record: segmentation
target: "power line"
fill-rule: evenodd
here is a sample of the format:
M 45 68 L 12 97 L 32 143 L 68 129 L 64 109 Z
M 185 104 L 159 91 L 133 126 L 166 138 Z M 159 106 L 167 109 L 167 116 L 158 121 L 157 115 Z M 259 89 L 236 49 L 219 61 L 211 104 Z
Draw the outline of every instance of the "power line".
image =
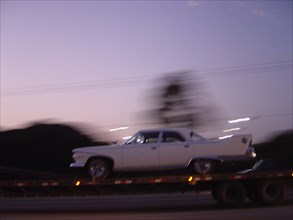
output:
M 234 69 L 219 71 L 208 74 L 209 75 L 212 77 L 216 77 L 235 76 L 244 75 L 257 74 L 262 73 L 275 71 L 288 70 L 292 69 L 292 64 L 285 64 L 283 65 L 278 65 L 263 67 L 257 67 L 241 69 Z
M 274 114 L 270 114 L 258 115 L 250 116 L 251 120 L 258 120 L 264 118 L 282 117 L 284 117 L 293 116 L 293 113 L 276 113 Z M 95 126 L 98 127 L 116 127 L 127 126 L 131 127 L 132 126 L 149 125 L 154 125 L 159 123 L 157 122 L 153 121 L 155 122 L 145 122 L 133 123 L 115 124 L 106 125 L 100 126 Z M 208 120 L 209 122 L 222 121 L 228 121 L 234 118 L 244 118 L 239 116 L 237 117 L 221 118 Z
M 159 76 L 156 74 L 152 74 L 148 75 L 144 75 L 133 77 L 128 77 L 113 79 L 103 80 L 99 80 L 80 82 L 70 83 L 56 84 L 35 86 L 19 88 L 8 89 L 1 91 L 1 96 L 8 96 L 31 95 L 43 93 L 58 92 L 66 92 L 82 90 L 86 90 L 107 88 L 115 86 L 131 86 L 141 84 L 145 84 L 146 80 L 150 80 Z M 202 77 L 210 78 L 245 75 L 251 75 L 269 72 L 287 70 L 292 70 L 292 59 L 287 61 L 283 61 L 257 64 L 240 66 L 234 66 L 219 68 L 215 68 L 196 71 L 194 70 L 192 71 L 202 73 Z
M 263 63 L 254 64 L 244 65 L 237 66 L 221 67 L 213 68 L 202 70 L 201 69 L 202 73 L 204 71 L 213 71 L 211 72 L 217 71 L 229 69 L 237 69 L 241 68 L 239 69 L 254 67 L 258 67 L 272 65 L 285 64 L 289 64 L 291 63 L 292 65 L 293 60 L 286 60 L 284 61 L 269 62 Z
M 153 122 L 147 122 L 131 123 L 115 124 L 101 125 L 89 126 L 92 128 L 106 128 L 107 131 L 108 129 L 109 128 L 113 128 L 125 126 L 130 127 L 142 126 L 142 125 L 146 126 L 147 125 L 159 125 L 160 123 L 155 121 Z M 258 120 L 264 118 L 283 117 L 293 116 L 293 113 L 273 113 L 275 114 L 270 114 L 258 115 L 250 116 L 251 120 Z M 227 121 L 232 119 L 235 118 L 243 118 L 243 116 L 236 116 L 234 117 L 213 119 L 208 121 L 209 122 L 223 121 Z M 59 124 L 70 125 L 70 121 L 69 123 L 65 122 L 63 123 L 53 122 L 53 124 Z M 41 123 L 39 124 L 42 124 L 42 120 Z M 46 124 L 46 122 L 43 123 Z M 2 131 L 6 131 L 4 130 L 2 130 Z M 36 123 L 38 123 L 37 121 Z M 48 124 L 50 124 L 49 122 Z M 0 131 L 1 133 L 1 130 Z

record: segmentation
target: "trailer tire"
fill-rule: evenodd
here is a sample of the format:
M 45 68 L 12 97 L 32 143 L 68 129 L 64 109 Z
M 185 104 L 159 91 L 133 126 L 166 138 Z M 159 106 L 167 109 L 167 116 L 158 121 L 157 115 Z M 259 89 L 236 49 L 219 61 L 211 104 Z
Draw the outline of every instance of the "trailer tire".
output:
M 257 189 L 257 197 L 263 204 L 268 205 L 277 205 L 283 202 L 285 198 L 286 192 L 286 188 L 282 181 L 275 179 L 271 179 L 267 180 L 264 180 L 259 182 Z
M 215 192 L 215 196 L 214 196 L 219 203 L 224 206 L 234 207 L 238 207 L 243 205 L 247 197 L 246 190 L 242 183 L 233 181 L 229 181 L 231 182 L 224 182 L 219 184 Z

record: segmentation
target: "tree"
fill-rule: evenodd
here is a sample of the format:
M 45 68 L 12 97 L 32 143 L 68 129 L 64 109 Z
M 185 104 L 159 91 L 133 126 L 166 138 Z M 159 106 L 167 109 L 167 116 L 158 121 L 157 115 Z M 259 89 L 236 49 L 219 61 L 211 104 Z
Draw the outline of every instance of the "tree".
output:
M 155 118 L 156 123 L 169 127 L 179 127 L 198 128 L 207 123 L 207 120 L 212 108 L 209 106 L 204 104 L 205 100 L 201 85 L 195 75 L 190 72 L 177 72 L 164 75 L 159 81 L 159 87 L 155 90 L 155 94 L 152 98 L 155 108 L 151 110 L 151 116 Z

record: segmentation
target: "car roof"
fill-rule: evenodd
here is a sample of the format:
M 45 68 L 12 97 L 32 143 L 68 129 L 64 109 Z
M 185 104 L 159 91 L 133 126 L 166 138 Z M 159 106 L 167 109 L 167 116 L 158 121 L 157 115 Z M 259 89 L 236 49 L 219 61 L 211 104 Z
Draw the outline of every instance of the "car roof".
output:
M 191 132 L 194 132 L 190 129 L 186 128 L 155 128 L 153 129 L 146 129 L 138 131 L 140 132 L 154 132 L 169 131 L 174 131 L 178 132 L 186 138 L 189 139 L 190 137 Z

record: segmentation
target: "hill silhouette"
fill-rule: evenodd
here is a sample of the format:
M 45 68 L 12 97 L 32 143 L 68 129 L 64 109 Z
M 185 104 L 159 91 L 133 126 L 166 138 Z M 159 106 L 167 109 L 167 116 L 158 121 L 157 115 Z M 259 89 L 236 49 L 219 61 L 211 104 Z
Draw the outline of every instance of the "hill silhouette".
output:
M 276 136 L 271 138 L 272 139 L 268 141 L 254 145 L 258 160 L 259 159 L 276 159 L 281 161 L 288 162 L 293 165 L 293 129 L 284 132 Z
M 92 139 L 75 128 L 64 124 L 35 124 L 26 128 L 20 129 L 16 129 L 0 132 L 0 166 L 33 170 L 60 173 L 69 173 L 69 166 L 72 161 L 72 149 L 79 147 L 89 146 L 108 145 L 104 142 L 97 142 Z

